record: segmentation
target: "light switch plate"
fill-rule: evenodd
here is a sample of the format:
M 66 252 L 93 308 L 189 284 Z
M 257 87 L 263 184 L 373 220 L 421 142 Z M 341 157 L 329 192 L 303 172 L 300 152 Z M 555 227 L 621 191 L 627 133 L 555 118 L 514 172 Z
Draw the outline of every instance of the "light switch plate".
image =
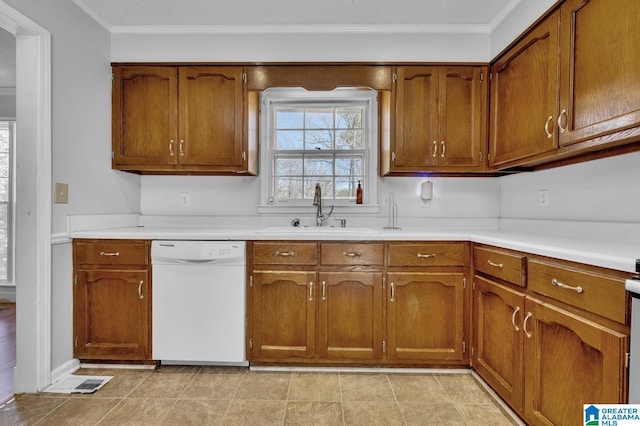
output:
M 55 183 L 54 198 L 54 203 L 59 204 L 68 204 L 68 184 L 66 183 Z

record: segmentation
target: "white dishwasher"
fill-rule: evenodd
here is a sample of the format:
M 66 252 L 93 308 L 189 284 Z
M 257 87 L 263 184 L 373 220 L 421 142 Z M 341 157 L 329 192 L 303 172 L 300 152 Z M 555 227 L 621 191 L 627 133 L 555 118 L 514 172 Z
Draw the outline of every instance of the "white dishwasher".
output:
M 153 241 L 151 253 L 152 259 L 152 359 L 169 364 L 207 363 L 226 365 L 246 365 L 245 346 L 245 242 L 225 241 Z

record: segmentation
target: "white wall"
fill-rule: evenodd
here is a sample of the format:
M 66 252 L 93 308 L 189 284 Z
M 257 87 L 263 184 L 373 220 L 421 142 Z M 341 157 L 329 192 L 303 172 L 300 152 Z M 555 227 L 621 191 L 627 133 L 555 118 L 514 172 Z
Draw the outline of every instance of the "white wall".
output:
M 505 223 L 516 223 L 523 220 L 538 222 L 542 228 L 534 228 L 564 234 L 579 233 L 605 239 L 616 239 L 640 242 L 640 198 L 639 194 L 640 174 L 640 152 L 629 154 L 547 170 L 529 173 L 522 173 L 500 178 L 501 192 L 501 217 Z M 548 206 L 541 206 L 539 202 L 539 190 L 548 190 Z
M 66 216 L 72 214 L 113 213 L 124 213 L 137 212 L 139 208 L 139 176 L 110 170 L 111 146 L 111 80 L 110 57 L 110 33 L 68 0 L 6 0 L 5 2 L 26 16 L 37 22 L 52 33 L 52 168 L 53 182 L 69 183 L 69 205 L 55 204 L 52 208 L 52 230 L 54 234 L 66 232 Z
M 489 62 L 489 33 L 449 34 L 418 33 L 408 34 L 370 34 L 352 33 L 342 34 L 317 32 L 309 34 L 253 33 L 163 34 L 113 34 L 111 58 L 115 62 L 151 62 L 155 61 L 198 62 L 296 62 L 343 61 L 348 62 L 367 61 L 400 61 Z
M 0 119 L 15 118 L 16 112 L 16 99 L 15 94 L 6 94 L 0 93 Z
M 495 219 L 499 217 L 500 199 L 500 190 L 499 181 L 495 178 L 437 178 L 395 177 L 378 179 L 378 199 L 381 206 L 380 213 L 367 215 L 357 214 L 353 215 L 360 224 L 385 224 L 388 211 L 385 200 L 386 194 L 393 192 L 399 211 L 400 224 L 410 222 L 416 226 L 430 226 L 433 219 Z M 146 215 L 172 216 L 179 215 L 218 216 L 243 216 L 254 222 L 259 220 L 268 221 L 269 217 L 258 219 L 257 208 L 260 201 L 260 183 L 258 177 L 176 176 L 143 176 L 142 183 L 141 214 Z M 426 203 L 419 198 L 419 184 L 428 179 L 435 183 L 433 201 Z M 309 202 L 308 214 L 282 215 L 312 220 L 315 211 Z M 190 195 L 190 206 L 181 206 L 179 195 L 187 191 Z M 340 214 L 339 217 L 349 217 L 349 214 Z
M 537 19 L 559 1 L 557 0 L 527 0 L 525 1 L 520 1 L 503 21 L 492 31 L 490 39 L 490 59 L 493 59 L 522 33 Z

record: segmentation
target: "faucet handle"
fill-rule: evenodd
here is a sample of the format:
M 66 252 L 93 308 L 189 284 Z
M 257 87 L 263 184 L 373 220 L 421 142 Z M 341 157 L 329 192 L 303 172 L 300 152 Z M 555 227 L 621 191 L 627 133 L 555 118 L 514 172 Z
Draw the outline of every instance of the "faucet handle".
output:
M 340 222 L 340 226 L 341 228 L 345 228 L 346 227 L 347 219 L 343 218 L 335 218 L 334 220 L 338 221 Z

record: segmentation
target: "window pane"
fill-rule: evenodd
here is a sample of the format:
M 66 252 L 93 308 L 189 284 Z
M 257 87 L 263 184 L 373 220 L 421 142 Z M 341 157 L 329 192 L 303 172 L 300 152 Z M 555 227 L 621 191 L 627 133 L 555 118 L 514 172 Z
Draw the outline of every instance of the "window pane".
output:
M 7 204 L 0 204 L 0 228 L 7 228 L 8 223 L 7 220 L 7 208 L 8 208 Z
M 280 130 L 276 132 L 276 149 L 283 150 L 302 150 L 304 145 L 303 141 L 304 135 L 303 131 L 299 130 Z
M 276 113 L 276 129 L 303 129 L 304 117 L 303 111 L 297 110 L 279 109 Z
M 333 179 L 325 177 L 320 178 L 316 177 L 306 177 L 304 186 L 305 190 L 305 199 L 313 200 L 315 193 L 315 185 L 319 182 L 321 189 L 321 194 L 323 199 L 330 198 L 334 198 L 333 183 Z
M 0 128 L 0 151 L 5 152 L 9 151 L 9 129 L 6 127 L 2 127 L 4 128 Z
M 363 110 L 360 108 L 356 109 L 350 108 L 341 108 L 336 110 L 336 128 L 345 129 L 362 129 L 362 118 Z
M 356 197 L 356 190 L 358 181 L 362 181 L 364 177 L 360 176 L 359 176 L 349 178 L 345 177 L 337 177 L 335 180 L 335 198 L 344 199 L 352 199 Z
M 276 179 L 276 197 L 280 199 L 302 199 L 302 178 L 298 177 L 296 178 L 280 178 Z
M 314 130 L 310 131 L 306 131 L 305 134 L 306 138 L 305 143 L 305 149 L 310 150 L 316 149 L 319 150 L 328 150 L 333 149 L 333 130 Z
M 307 109 L 305 116 L 305 127 L 310 129 L 317 128 L 334 128 L 334 122 L 333 117 L 334 115 L 333 108 L 315 108 L 313 109 Z
M 310 158 L 306 157 L 305 156 L 304 163 L 305 176 L 329 176 L 333 175 L 333 157 L 314 157 Z
M 336 132 L 336 149 L 364 149 L 363 136 L 363 132 L 360 130 L 340 130 Z
M 0 152 L 0 177 L 8 178 L 9 174 L 9 157 L 8 153 L 4 152 L 4 153 Z
M 363 176 L 363 157 L 337 157 L 335 163 L 335 176 Z
M 303 172 L 302 167 L 302 158 L 276 158 L 276 176 L 302 176 Z

